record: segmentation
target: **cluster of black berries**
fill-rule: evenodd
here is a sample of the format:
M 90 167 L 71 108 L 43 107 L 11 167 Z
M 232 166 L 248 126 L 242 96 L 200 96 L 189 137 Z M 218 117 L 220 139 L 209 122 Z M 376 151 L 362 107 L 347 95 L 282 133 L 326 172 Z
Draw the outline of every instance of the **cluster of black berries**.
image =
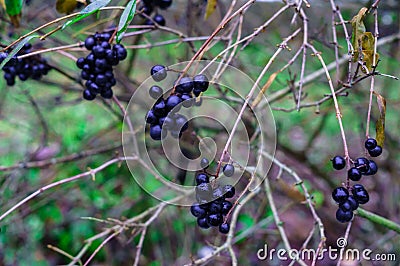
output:
M 235 195 L 235 188 L 229 184 L 222 187 L 219 186 L 213 187 L 216 183 L 210 183 L 209 176 L 205 171 L 196 175 L 196 190 L 195 188 L 197 202 L 190 207 L 191 214 L 197 218 L 197 223 L 200 228 L 207 229 L 211 227 L 219 227 L 219 231 L 224 234 L 228 233 L 230 228 L 229 224 L 224 220 L 224 216 L 227 215 L 234 205 L 226 199 L 231 198 Z M 232 176 L 234 172 L 234 167 L 230 164 L 224 165 L 223 171 L 226 176 Z M 207 168 L 209 163 L 207 159 L 202 159 L 201 165 L 203 168 Z
M 97 33 L 92 36 L 87 37 L 84 44 L 85 48 L 91 51 L 84 59 L 84 57 L 78 58 L 77 63 L 78 68 L 82 69 L 81 74 L 82 79 L 87 80 L 85 84 L 86 88 L 83 93 L 83 98 L 87 100 L 94 100 L 99 93 L 103 98 L 108 99 L 112 98 L 113 94 L 112 88 L 116 83 L 113 72 L 113 66 L 115 66 L 127 57 L 127 52 L 123 45 L 119 44 L 111 45 L 109 42 L 111 37 L 111 33 Z
M 353 211 L 357 209 L 360 204 L 366 204 L 369 200 L 369 195 L 365 188 L 360 184 L 356 184 L 350 188 L 341 187 L 335 188 L 332 194 L 333 199 L 340 205 L 336 213 L 336 218 L 338 221 L 343 223 L 348 222 L 353 218 Z M 364 157 L 361 157 L 352 162 L 354 166 L 348 170 L 348 179 L 355 181 L 359 181 L 363 175 L 365 176 L 377 174 L 378 167 L 375 162 Z M 382 147 L 378 145 L 376 140 L 372 138 L 368 138 L 365 142 L 365 147 L 371 157 L 378 157 L 382 152 Z M 340 156 L 335 156 L 332 160 L 333 169 L 340 170 L 346 166 L 346 160 Z M 350 189 L 353 195 L 349 195 L 349 189 Z
M 12 86 L 15 84 L 15 80 L 17 76 L 21 81 L 25 81 L 29 78 L 33 79 L 38 80 L 44 75 L 46 75 L 51 68 L 43 58 L 39 55 L 32 56 L 27 58 L 20 59 L 16 57 L 32 52 L 31 51 L 32 45 L 28 43 L 23 46 L 23 48 L 12 58 L 7 63 L 2 69 L 4 72 L 4 78 L 6 81 L 8 86 Z M 8 55 L 8 53 L 0 53 L 0 64 Z
M 152 15 L 151 14 L 156 8 L 165 9 L 169 8 L 172 4 L 172 0 L 143 0 L 143 5 L 141 9 L 140 8 L 141 12 L 142 12 L 148 16 Z M 153 17 L 152 20 L 146 18 L 145 25 L 154 25 L 154 22 L 162 26 L 165 26 L 166 22 L 164 17 L 160 14 L 156 13 Z
M 194 97 L 198 97 L 201 93 L 206 91 L 209 85 L 209 81 L 205 75 L 200 74 L 192 78 L 188 77 L 182 77 L 176 85 L 174 90 L 165 100 L 163 96 L 163 90 L 161 87 L 154 85 L 149 90 L 149 95 L 153 98 L 157 100 L 150 111 L 146 114 L 146 122 L 150 124 L 150 135 L 152 139 L 157 140 L 164 139 L 170 131 L 171 136 L 178 139 L 184 131 L 188 129 L 188 120 L 184 115 L 176 113 L 180 110 L 181 106 L 188 108 L 196 104 Z M 157 82 L 164 80 L 167 76 L 167 71 L 165 67 L 160 65 L 156 65 L 152 67 L 151 72 L 152 78 Z

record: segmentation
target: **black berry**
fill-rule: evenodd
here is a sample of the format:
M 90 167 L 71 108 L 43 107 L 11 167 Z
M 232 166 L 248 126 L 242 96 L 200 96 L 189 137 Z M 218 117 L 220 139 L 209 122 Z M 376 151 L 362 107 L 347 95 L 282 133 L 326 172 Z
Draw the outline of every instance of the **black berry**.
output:
M 332 162 L 333 168 L 337 170 L 340 170 L 344 168 L 346 164 L 346 163 L 345 159 L 341 156 L 336 156 L 331 160 Z
M 206 158 L 202 158 L 200 162 L 200 164 L 201 168 L 206 169 L 209 165 L 209 160 Z
M 355 167 L 363 174 L 367 173 L 367 172 L 369 169 L 369 160 L 367 158 L 361 157 L 359 158 L 357 158 L 354 163 Z
M 377 146 L 377 141 L 373 138 L 368 138 L 365 142 L 365 148 L 369 151 L 373 149 Z
M 224 233 L 222 234 L 227 234 L 229 232 L 230 228 L 229 224 L 225 223 L 224 223 L 220 225 L 219 226 L 219 232 Z
M 224 195 L 227 198 L 232 198 L 235 194 L 235 188 L 231 185 L 225 185 L 223 189 Z
M 382 147 L 378 145 L 376 147 L 370 150 L 368 150 L 369 155 L 372 157 L 377 157 L 381 155 L 382 153 Z
M 196 218 L 201 218 L 205 217 L 207 213 L 206 210 L 205 210 L 198 204 L 193 204 L 190 209 L 191 212 L 193 216 L 198 217 Z
M 158 99 L 163 95 L 163 91 L 161 87 L 155 85 L 153 86 L 149 89 L 149 94 L 152 98 L 157 99 Z
M 353 217 L 353 212 L 351 211 L 344 211 L 340 208 L 339 208 L 336 213 L 336 218 L 339 222 L 344 223 L 351 221 L 351 220 Z
M 355 167 L 352 167 L 352 168 L 348 170 L 348 178 L 353 181 L 359 181 L 361 179 L 362 175 L 360 171 Z
M 165 67 L 161 65 L 156 65 L 151 68 L 151 74 L 153 79 L 157 82 L 159 82 L 163 80 L 167 77 L 167 72 Z
M 364 174 L 367 175 L 372 175 L 376 174 L 378 170 L 378 166 L 377 165 L 373 160 L 369 160 L 369 170 Z
M 235 169 L 233 165 L 231 164 L 226 164 L 223 168 L 223 172 L 225 176 L 229 177 L 233 176 L 234 172 L 234 168 Z
M 207 229 L 210 227 L 210 226 L 207 221 L 207 218 L 205 217 L 203 218 L 198 218 L 197 220 L 197 224 L 198 224 L 200 228 Z
M 332 193 L 332 198 L 338 203 L 342 203 L 346 201 L 348 199 L 349 193 L 347 189 L 343 187 L 338 187 L 334 189 Z
M 194 88 L 198 90 L 203 92 L 207 90 L 209 85 L 209 81 L 207 77 L 205 75 L 201 74 L 199 75 L 197 75 L 193 78 Z

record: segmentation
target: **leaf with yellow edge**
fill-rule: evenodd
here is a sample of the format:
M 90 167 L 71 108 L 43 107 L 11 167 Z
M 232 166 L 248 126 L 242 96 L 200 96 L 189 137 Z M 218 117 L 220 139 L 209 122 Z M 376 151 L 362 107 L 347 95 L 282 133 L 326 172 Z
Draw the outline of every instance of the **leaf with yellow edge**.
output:
M 57 0 L 56 3 L 56 8 L 57 12 L 62 13 L 69 14 L 75 9 L 77 5 L 77 1 L 75 0 Z
M 254 101 L 253 100 L 252 107 L 252 108 L 256 107 L 258 105 L 262 98 L 266 90 L 271 86 L 277 75 L 278 74 L 282 71 L 280 70 L 275 72 L 274 72 L 268 79 L 265 85 L 264 85 Z
M 376 123 L 376 139 L 379 146 L 383 147 L 384 142 L 385 138 L 384 129 L 385 131 L 385 122 L 386 106 L 386 102 L 385 98 L 378 93 L 374 92 L 377 98 L 378 108 L 379 108 L 380 116 Z
M 206 10 L 204 18 L 205 20 L 208 19 L 209 16 L 215 11 L 217 6 L 217 1 L 219 0 L 207 0 L 207 3 Z

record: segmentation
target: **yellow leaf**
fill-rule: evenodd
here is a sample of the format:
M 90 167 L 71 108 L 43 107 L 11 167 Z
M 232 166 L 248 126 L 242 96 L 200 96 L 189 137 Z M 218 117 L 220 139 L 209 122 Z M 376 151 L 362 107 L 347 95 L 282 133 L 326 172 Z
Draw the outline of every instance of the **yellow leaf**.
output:
M 377 98 L 378 108 L 379 108 L 380 116 L 376 123 L 376 139 L 379 146 L 383 147 L 385 136 L 384 132 L 385 128 L 385 122 L 386 106 L 386 102 L 385 98 L 378 93 L 374 92 Z
M 355 51 L 358 51 L 358 41 L 363 33 L 365 33 L 366 30 L 363 21 L 366 15 L 366 13 L 368 10 L 368 9 L 364 7 L 362 8 L 361 8 L 357 15 L 353 17 L 351 21 L 352 29 L 352 36 L 351 40 L 353 47 Z
M 208 0 L 207 3 L 205 15 L 205 17 L 203 18 L 208 19 L 209 16 L 215 11 L 217 6 L 217 1 L 219 0 Z
M 73 12 L 72 11 L 76 8 L 77 4 L 77 1 L 75 0 L 57 0 L 56 4 L 56 8 L 57 12 L 62 13 L 68 14 Z

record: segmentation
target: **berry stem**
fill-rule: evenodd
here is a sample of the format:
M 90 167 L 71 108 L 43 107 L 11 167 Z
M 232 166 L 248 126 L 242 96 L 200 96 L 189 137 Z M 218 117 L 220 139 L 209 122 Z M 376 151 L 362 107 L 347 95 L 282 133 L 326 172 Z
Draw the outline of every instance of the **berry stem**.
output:
M 236 11 L 230 16 L 227 18 L 222 20 L 220 24 L 203 44 L 195 54 L 187 65 L 183 70 L 181 74 L 176 81 L 171 93 L 173 93 L 175 90 L 176 85 L 180 83 L 179 82 L 184 75 L 185 75 L 196 59 L 201 58 L 201 56 L 205 50 L 212 41 L 221 30 L 224 29 L 227 24 L 235 17 L 239 14 L 240 14 L 247 8 L 251 5 L 255 3 L 256 0 L 250 0 Z
M 299 28 L 295 31 L 289 36 L 284 40 L 282 41 L 277 50 L 272 56 L 264 68 L 258 76 L 258 77 L 250 91 L 246 97 L 242 107 L 235 122 L 234 126 L 233 126 L 220 158 L 218 166 L 216 175 L 218 175 L 220 170 L 221 165 L 230 145 L 236 130 L 243 115 L 249 103 L 249 102 L 258 86 L 258 85 L 271 65 L 272 64 L 279 53 L 286 49 L 287 43 L 289 41 L 295 37 L 301 30 L 301 28 Z
M 338 102 L 333 84 L 329 72 L 325 63 L 322 57 L 319 52 L 318 52 L 314 46 L 308 43 L 307 45 L 310 47 L 313 52 L 320 62 L 325 72 L 329 85 L 336 112 L 336 117 L 338 120 L 339 125 L 342 139 L 344 148 L 344 153 L 346 161 L 346 166 L 347 170 L 350 169 L 350 158 L 346 138 L 342 121 L 342 114 L 341 114 Z M 347 185 L 349 185 L 349 181 L 347 177 Z
M 377 5 L 380 1 L 376 1 L 371 8 L 375 9 L 374 10 L 373 15 L 374 13 L 374 22 L 375 26 L 374 39 L 374 43 L 373 62 L 372 61 L 373 72 L 371 78 L 370 88 L 369 101 L 367 117 L 366 134 L 365 133 L 366 139 L 369 137 L 369 132 L 371 116 L 372 103 L 375 84 L 375 68 L 377 63 L 376 61 L 377 47 L 377 43 L 379 34 L 378 23 L 377 9 Z

